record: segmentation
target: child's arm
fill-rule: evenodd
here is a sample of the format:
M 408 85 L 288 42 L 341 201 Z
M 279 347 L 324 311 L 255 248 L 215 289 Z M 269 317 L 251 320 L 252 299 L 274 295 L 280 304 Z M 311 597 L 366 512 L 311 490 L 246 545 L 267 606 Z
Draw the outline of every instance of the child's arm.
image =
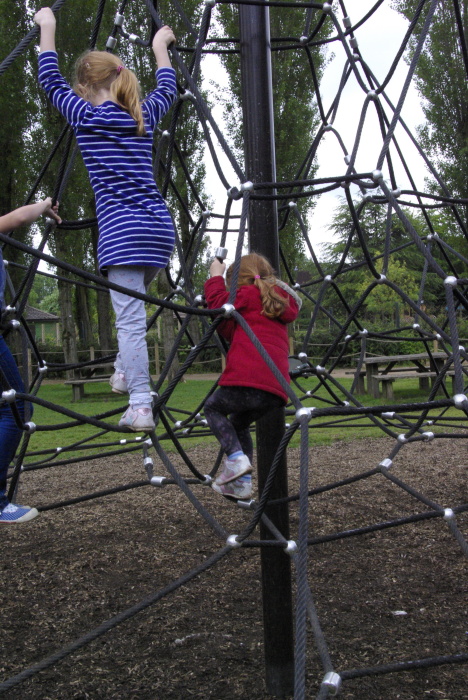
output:
M 54 14 L 49 7 L 44 7 L 35 14 L 34 21 L 40 26 L 40 52 L 51 51 L 56 51 L 55 42 L 56 19 Z
M 167 26 L 164 26 L 158 30 L 154 36 L 152 44 L 153 51 L 156 59 L 158 69 L 161 68 L 172 68 L 168 50 L 169 45 L 176 42 L 175 36 L 171 28 Z
M 0 232 L 7 232 L 19 226 L 32 223 L 43 214 L 46 214 L 61 224 L 61 219 L 57 213 L 58 205 L 52 206 L 52 199 L 49 197 L 44 200 L 31 204 L 20 207 L 5 215 L 0 217 Z

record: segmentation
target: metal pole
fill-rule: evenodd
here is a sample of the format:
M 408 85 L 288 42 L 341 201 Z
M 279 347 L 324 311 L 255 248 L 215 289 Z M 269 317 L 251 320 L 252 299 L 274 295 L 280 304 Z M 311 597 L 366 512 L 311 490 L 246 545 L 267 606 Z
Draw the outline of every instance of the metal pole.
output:
M 268 7 L 240 5 L 241 76 L 246 168 L 247 179 L 253 182 L 275 182 L 276 179 L 269 12 Z M 294 687 L 294 661 L 293 616 L 291 584 L 291 566 L 289 556 L 281 549 L 264 547 L 261 551 L 265 658 L 266 687 L 269 694 L 279 697 L 292 695 Z M 251 201 L 249 216 L 249 249 L 267 257 L 275 268 L 279 271 L 279 251 L 277 210 L 276 201 Z M 257 440 L 258 484 L 261 493 L 284 430 L 285 417 L 283 408 L 269 413 L 257 422 L 256 428 Z M 267 508 L 266 514 L 285 537 L 289 540 L 289 519 L 288 504 Z M 271 495 L 272 500 L 288 495 L 286 458 L 283 458 Z M 260 530 L 261 539 L 273 539 L 271 534 L 262 524 Z M 274 189 L 261 191 L 271 193 Z

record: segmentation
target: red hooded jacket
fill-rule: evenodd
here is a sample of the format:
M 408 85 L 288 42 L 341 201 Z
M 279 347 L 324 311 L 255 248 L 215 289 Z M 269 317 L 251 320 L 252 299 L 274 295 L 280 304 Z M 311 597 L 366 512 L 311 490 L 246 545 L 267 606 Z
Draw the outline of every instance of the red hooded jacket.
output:
M 253 284 L 239 286 L 234 303 L 235 309 L 240 313 L 288 383 L 290 382 L 288 367 L 289 344 L 287 324 L 295 320 L 299 311 L 298 303 L 288 292 L 277 286 L 275 290 L 288 299 L 289 303 L 280 318 L 271 319 L 261 313 L 263 309 L 260 292 L 257 286 Z M 226 367 L 219 380 L 220 386 L 246 386 L 261 389 L 280 396 L 287 403 L 288 396 L 247 335 L 233 318 L 224 320 L 218 327 L 218 333 L 231 344 L 226 359 Z M 205 296 L 208 308 L 219 308 L 230 300 L 223 276 L 218 275 L 206 280 L 204 287 Z

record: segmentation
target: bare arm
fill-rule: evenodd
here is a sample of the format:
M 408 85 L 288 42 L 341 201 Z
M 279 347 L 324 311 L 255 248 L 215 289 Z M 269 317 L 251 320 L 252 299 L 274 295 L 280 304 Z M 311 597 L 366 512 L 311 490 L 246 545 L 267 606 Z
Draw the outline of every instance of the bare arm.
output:
M 56 19 L 54 14 L 49 7 L 44 7 L 35 14 L 34 21 L 40 26 L 40 52 L 49 51 L 56 51 L 55 42 Z
M 55 220 L 60 224 L 61 220 L 57 213 L 58 205 L 52 206 L 52 201 L 50 197 L 44 200 L 31 204 L 20 207 L 5 215 L 0 217 L 0 232 L 4 233 L 13 229 L 19 226 L 32 223 L 43 214 L 46 214 Z
M 158 68 L 172 67 L 168 51 L 169 45 L 176 42 L 175 36 L 171 28 L 167 26 L 164 26 L 157 31 L 153 39 L 152 46 Z

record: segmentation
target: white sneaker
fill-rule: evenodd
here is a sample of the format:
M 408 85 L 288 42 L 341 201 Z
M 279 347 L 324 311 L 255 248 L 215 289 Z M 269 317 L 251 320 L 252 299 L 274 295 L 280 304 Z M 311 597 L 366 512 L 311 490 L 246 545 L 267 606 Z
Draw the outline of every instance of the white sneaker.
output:
M 220 485 L 226 484 L 252 471 L 252 466 L 247 456 L 244 454 L 231 461 L 227 456 L 225 459 L 223 471 L 218 476 L 215 481 L 215 484 Z
M 245 482 L 240 478 L 228 483 L 222 484 L 212 483 L 212 488 L 218 493 L 229 498 L 240 500 L 250 499 L 252 495 L 252 485 L 251 480 Z
M 127 427 L 136 432 L 142 431 L 145 432 L 149 432 L 155 429 L 155 423 L 153 417 L 151 408 L 143 408 L 133 409 L 130 405 L 119 421 L 119 427 Z
M 109 383 L 111 387 L 113 392 L 120 394 L 128 393 L 127 383 L 125 377 L 124 373 L 117 371 L 109 378 Z

